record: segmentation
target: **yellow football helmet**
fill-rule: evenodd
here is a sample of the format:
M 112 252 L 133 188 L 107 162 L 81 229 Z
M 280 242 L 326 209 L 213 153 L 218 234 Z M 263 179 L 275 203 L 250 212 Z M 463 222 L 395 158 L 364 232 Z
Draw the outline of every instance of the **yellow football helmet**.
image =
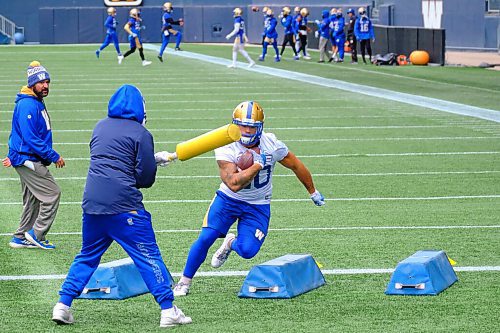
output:
M 301 9 L 299 6 L 296 6 L 294 9 L 295 14 L 296 14 L 300 13 Z
M 256 127 L 257 129 L 255 134 L 248 136 L 243 133 L 240 139 L 240 143 L 246 146 L 251 146 L 255 144 L 259 141 L 262 134 L 265 117 L 264 112 L 262 108 L 257 102 L 251 101 L 244 101 L 237 105 L 233 112 L 233 118 L 232 123 L 242 126 Z
M 116 9 L 114 7 L 110 7 L 108 8 L 107 9 L 107 14 L 110 15 L 116 14 Z
M 265 14 L 267 14 L 267 12 L 269 9 L 269 7 L 265 6 L 264 8 L 263 6 L 262 12 Z
M 358 10 L 358 12 L 361 16 L 362 15 L 366 14 L 366 11 L 364 7 L 360 7 Z
M 336 8 L 332 8 L 330 12 L 330 15 L 336 15 L 337 11 L 337 9 Z
M 302 8 L 300 12 L 300 14 L 304 17 L 308 16 L 309 14 L 309 12 L 307 8 Z
M 163 4 L 163 10 L 167 12 L 171 12 L 173 10 L 173 6 L 171 2 L 167 2 Z
M 289 15 L 291 11 L 289 7 L 283 7 L 282 10 L 283 15 Z
M 140 10 L 137 8 L 132 8 L 129 13 L 130 17 L 132 17 L 138 19 L 140 15 Z
M 235 8 L 233 11 L 234 17 L 240 16 L 242 15 L 242 11 L 241 8 Z
M 274 14 L 273 10 L 269 8 L 266 12 L 267 15 L 270 16 Z

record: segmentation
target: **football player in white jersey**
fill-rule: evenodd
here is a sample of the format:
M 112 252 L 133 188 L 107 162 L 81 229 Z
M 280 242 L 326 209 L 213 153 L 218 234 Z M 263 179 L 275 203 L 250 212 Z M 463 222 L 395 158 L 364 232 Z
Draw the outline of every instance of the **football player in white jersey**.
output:
M 233 10 L 234 18 L 234 29 L 230 33 L 226 35 L 226 39 L 229 40 L 236 36 L 233 44 L 232 55 L 232 63 L 227 68 L 236 68 L 237 52 L 239 52 L 246 58 L 249 63 L 248 67 L 252 67 L 256 64 L 250 57 L 244 48 L 245 45 L 248 41 L 245 31 L 245 25 L 244 21 L 242 17 L 242 11 L 240 8 L 236 8 Z
M 270 204 L 272 192 L 272 176 L 276 161 L 292 170 L 308 192 L 313 202 L 318 206 L 324 205 L 325 200 L 322 194 L 315 188 L 311 174 L 304 164 L 272 133 L 263 132 L 264 117 L 264 111 L 257 102 L 246 101 L 239 104 L 233 111 L 233 123 L 239 126 L 242 135 L 240 140 L 215 150 L 215 155 L 218 165 L 222 182 L 213 199 L 204 218 L 202 231 L 190 249 L 182 277 L 174 288 L 174 296 L 184 296 L 188 294 L 194 275 L 206 258 L 209 249 L 218 238 L 225 237 L 221 246 L 214 254 L 211 261 L 212 267 L 217 268 L 223 265 L 232 251 L 246 259 L 251 259 L 258 253 L 268 232 L 270 217 Z M 246 150 L 251 150 L 254 164 L 245 170 L 240 170 L 237 166 L 238 159 Z M 229 229 L 237 221 L 238 234 L 228 233 Z

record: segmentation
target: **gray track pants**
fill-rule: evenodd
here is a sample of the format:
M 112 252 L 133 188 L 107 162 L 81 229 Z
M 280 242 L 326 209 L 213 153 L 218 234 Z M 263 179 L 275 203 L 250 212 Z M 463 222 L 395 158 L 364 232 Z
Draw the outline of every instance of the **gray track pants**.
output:
M 37 238 L 43 241 L 51 226 L 56 216 L 60 199 L 61 191 L 47 167 L 39 162 L 34 162 L 35 171 L 24 166 L 14 167 L 20 177 L 23 196 L 23 209 L 20 220 L 20 224 L 13 236 L 24 239 L 24 232 L 34 229 Z
M 319 60 L 321 61 L 325 61 L 325 56 L 327 55 L 326 50 L 327 44 L 329 39 L 328 38 L 320 37 L 319 42 L 319 47 L 320 55 Z M 327 59 L 329 58 L 328 56 Z

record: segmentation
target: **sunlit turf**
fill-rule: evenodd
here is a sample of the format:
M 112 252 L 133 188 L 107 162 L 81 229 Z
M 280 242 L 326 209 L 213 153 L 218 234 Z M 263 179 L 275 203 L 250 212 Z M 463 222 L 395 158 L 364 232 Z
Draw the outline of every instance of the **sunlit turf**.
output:
M 51 116 L 55 149 L 67 159 L 67 167 L 61 170 L 50 167 L 62 189 L 62 203 L 49 237 L 58 247 L 54 252 L 10 249 L 7 244 L 18 223 L 21 206 L 20 184 L 15 170 L 0 168 L 0 276 L 20 275 L 65 274 L 81 245 L 81 201 L 88 164 L 88 143 L 94 124 L 106 115 L 108 97 L 123 83 L 136 84 L 145 95 L 149 129 L 154 134 L 157 150 L 174 150 L 177 143 L 230 122 L 232 110 L 239 101 L 250 99 L 260 102 L 266 113 L 265 130 L 276 134 L 309 168 L 320 191 L 329 199 L 325 207 L 315 207 L 292 172 L 278 165 L 275 170 L 271 230 L 260 253 L 250 261 L 232 255 L 222 270 L 242 270 L 287 253 L 311 253 L 326 269 L 347 268 L 394 268 L 397 262 L 421 249 L 442 249 L 461 266 L 500 266 L 499 226 L 500 214 L 500 124 L 457 115 L 287 80 L 168 55 L 163 64 L 156 62 L 144 69 L 135 54 L 118 67 L 114 53 L 107 49 L 97 61 L 93 46 L 5 47 L 0 55 L 3 68 L 0 77 L 0 153 L 5 156 L 15 95 L 26 79 L 25 69 L 30 60 L 39 59 L 51 74 L 52 84 L 46 104 Z M 327 285 L 291 300 L 252 300 L 236 298 L 244 277 L 201 277 L 195 280 L 190 297 L 175 301 L 195 321 L 192 325 L 175 329 L 184 332 L 336 332 L 437 332 L 493 332 L 497 326 L 496 313 L 500 310 L 497 272 L 461 272 L 457 284 L 436 297 L 396 297 L 383 295 L 390 274 L 356 275 L 326 275 Z M 155 187 L 143 191 L 147 209 L 151 212 L 163 258 L 172 273 L 181 273 L 191 243 L 196 239 L 205 212 L 220 182 L 212 152 L 159 170 Z M 479 69 L 352 66 L 348 64 L 325 65 L 285 59 L 279 65 L 267 60 L 265 65 L 499 110 L 499 73 Z M 62 280 L 0 281 L 0 331 L 10 332 L 18 330 L 56 331 L 49 317 Z M 159 311 L 150 294 L 122 301 L 75 301 L 76 326 L 56 329 L 70 331 L 158 331 Z M 185 45 L 186 50 L 230 58 L 230 46 Z M 429 227 L 477 226 L 472 229 L 371 229 L 359 227 Z M 125 257 L 124 251 L 114 244 L 103 258 L 105 262 Z M 207 262 L 199 270 L 214 271 Z M 256 58 L 259 48 L 250 48 L 251 55 Z M 145 56 L 156 61 L 154 52 L 148 51 Z

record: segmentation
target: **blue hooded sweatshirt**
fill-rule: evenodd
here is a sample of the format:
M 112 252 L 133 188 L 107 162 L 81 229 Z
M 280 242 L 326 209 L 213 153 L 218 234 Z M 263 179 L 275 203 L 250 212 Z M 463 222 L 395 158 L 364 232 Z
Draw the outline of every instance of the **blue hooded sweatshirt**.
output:
M 15 106 L 12 118 L 12 127 L 9 139 L 9 151 L 8 156 L 13 166 L 16 167 L 22 165 L 26 160 L 42 162 L 45 165 L 49 165 L 53 162 L 57 162 L 60 156 L 56 151 L 52 149 L 52 135 L 50 119 L 42 99 L 39 99 L 32 89 L 24 86 L 18 94 L 15 102 Z
M 153 138 L 151 134 L 142 124 L 146 117 L 143 97 L 139 89 L 130 85 L 122 85 L 111 98 L 108 105 L 108 117 L 98 122 L 94 129 L 90 144 L 90 164 L 83 199 L 82 207 L 84 213 L 97 215 L 118 214 L 144 209 L 142 201 L 143 197 L 139 189 L 151 187 L 155 181 L 156 169 Z

